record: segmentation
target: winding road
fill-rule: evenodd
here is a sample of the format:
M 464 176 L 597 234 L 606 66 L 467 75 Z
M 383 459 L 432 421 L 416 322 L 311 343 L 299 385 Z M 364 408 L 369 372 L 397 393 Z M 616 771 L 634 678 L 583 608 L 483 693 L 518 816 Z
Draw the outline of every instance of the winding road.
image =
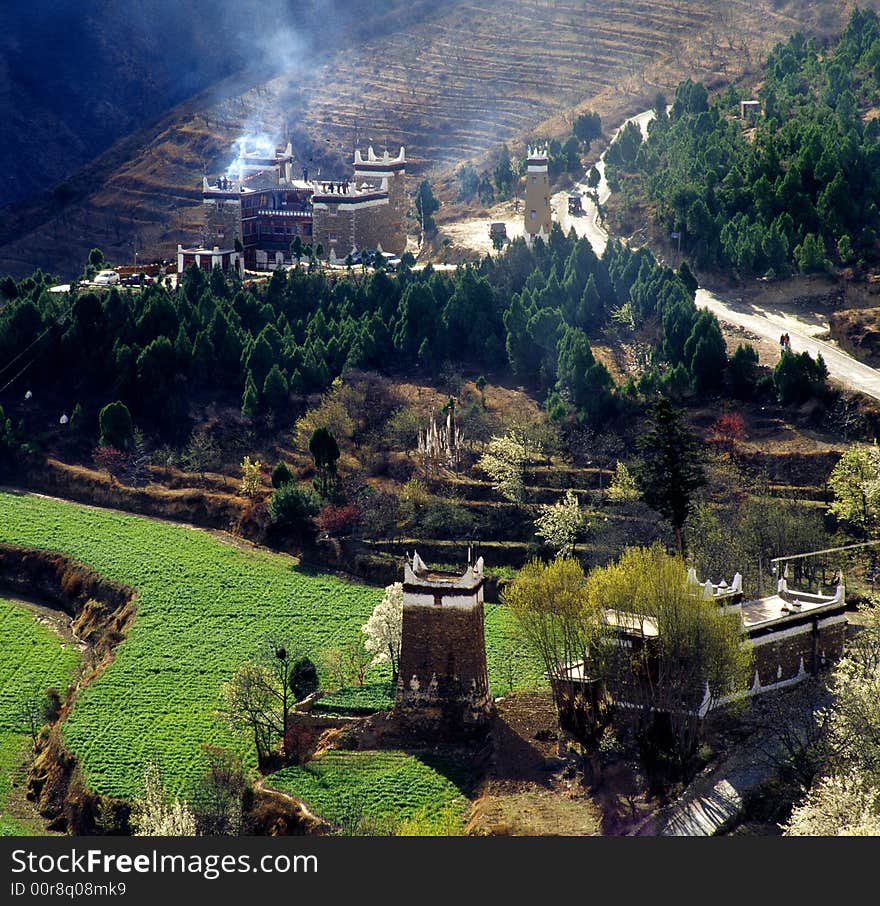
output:
M 880 401 L 880 372 L 854 358 L 835 345 L 818 337 L 828 331 L 828 324 L 815 316 L 799 316 L 784 308 L 765 304 L 748 302 L 739 297 L 726 297 L 699 287 L 696 296 L 696 305 L 713 313 L 719 320 L 777 344 L 781 334 L 788 333 L 791 349 L 796 352 L 807 351 L 814 357 L 821 353 L 831 377 L 848 388 Z M 597 255 L 603 255 L 608 239 L 608 232 L 601 224 L 597 207 L 590 197 L 584 194 L 584 214 L 579 216 L 570 216 L 567 212 L 567 191 L 555 194 L 551 201 L 563 230 L 567 232 L 572 226 L 578 235 L 584 236 L 589 240 Z M 605 178 L 604 153 L 596 165 L 602 177 L 597 191 L 600 204 L 606 203 L 612 192 Z M 637 122 L 644 135 L 650 122 L 654 117 L 653 111 L 646 111 L 625 122 Z M 581 182 L 577 187 L 583 194 L 588 191 L 586 184 Z
M 777 306 L 764 302 L 749 302 L 736 294 L 724 295 L 701 288 L 696 293 L 696 305 L 712 312 L 719 320 L 778 346 L 780 334 L 789 334 L 791 347 L 794 352 L 808 351 L 813 357 L 821 353 L 832 378 L 849 389 L 880 401 L 880 371 L 856 360 L 833 343 L 821 338 L 828 333 L 829 325 L 818 315 L 792 312 L 789 306 Z M 578 235 L 588 238 L 597 255 L 603 255 L 609 237 L 586 183 L 582 181 L 575 189 L 583 194 L 584 213 L 577 216 L 568 215 L 567 199 L 570 190 L 558 191 L 550 198 L 556 219 L 566 234 L 572 227 Z M 493 251 L 488 236 L 488 219 L 481 217 L 443 225 L 443 229 L 456 243 L 485 254 Z M 516 213 L 512 205 L 493 211 L 493 220 L 505 221 L 509 238 L 523 235 L 522 213 Z M 596 191 L 600 204 L 606 203 L 612 193 L 605 177 L 604 153 L 596 165 L 601 177 Z M 627 120 L 612 136 L 612 140 L 627 123 L 636 122 L 644 134 L 654 115 L 654 111 L 646 111 Z

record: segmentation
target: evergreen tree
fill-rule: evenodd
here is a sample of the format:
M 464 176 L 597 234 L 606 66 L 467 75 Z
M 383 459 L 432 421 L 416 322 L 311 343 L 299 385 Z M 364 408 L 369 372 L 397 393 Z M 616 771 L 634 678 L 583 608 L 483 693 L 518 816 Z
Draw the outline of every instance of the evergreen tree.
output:
M 267 407 L 274 412 L 281 410 L 287 402 L 289 390 L 288 381 L 276 362 L 272 366 L 265 379 L 263 386 L 263 398 Z
M 118 400 L 107 404 L 101 409 L 99 415 L 99 436 L 101 445 L 122 449 L 128 446 L 133 434 L 133 423 L 129 408 L 122 402 Z
M 252 374 L 248 372 L 246 379 L 242 400 L 242 414 L 250 418 L 256 417 L 260 411 L 260 400 L 256 385 Z
M 683 554 L 683 529 L 690 512 L 694 493 L 705 481 L 697 441 L 683 423 L 682 415 L 667 399 L 661 399 L 654 408 L 649 429 L 637 443 L 642 458 L 635 473 L 639 488 L 646 502 L 669 521 L 673 529 L 679 554 Z
M 312 456 L 319 479 L 319 491 L 322 497 L 327 497 L 332 483 L 336 475 L 336 464 L 340 455 L 339 447 L 332 433 L 325 427 L 318 427 L 313 433 L 309 442 L 309 450 Z

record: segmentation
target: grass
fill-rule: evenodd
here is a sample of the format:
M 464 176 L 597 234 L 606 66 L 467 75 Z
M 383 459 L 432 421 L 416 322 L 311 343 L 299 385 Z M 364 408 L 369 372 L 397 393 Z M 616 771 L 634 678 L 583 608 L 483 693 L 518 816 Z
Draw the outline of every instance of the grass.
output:
M 267 785 L 299 798 L 314 812 L 347 832 L 369 829 L 389 830 L 413 819 L 432 821 L 452 812 L 458 817 L 459 828 L 463 822 L 469 804 L 461 789 L 463 771 L 452 762 L 428 761 L 400 751 L 364 752 L 330 751 L 306 765 L 286 768 L 270 776 Z
M 58 634 L 40 622 L 23 606 L 0 598 L 0 741 L 0 836 L 34 833 L 29 823 L 4 815 L 16 775 L 20 775 L 30 741 L 22 724 L 19 708 L 26 697 L 55 686 L 63 696 L 79 661 L 79 653 L 72 645 L 64 644 Z
M 252 767 L 254 763 L 251 740 L 231 734 L 216 713 L 222 686 L 241 663 L 255 655 L 269 634 L 284 638 L 316 659 L 324 649 L 361 637 L 360 628 L 382 596 L 382 590 L 299 569 L 291 558 L 258 549 L 244 549 L 227 544 L 207 532 L 107 510 L 28 495 L 0 494 L 0 540 L 60 552 L 75 557 L 109 578 L 138 589 L 136 618 L 127 638 L 117 649 L 115 660 L 79 697 L 63 727 L 64 744 L 79 758 L 89 786 L 97 792 L 129 799 L 139 795 L 145 766 L 155 761 L 170 792 L 187 797 L 206 767 L 200 747 L 204 743 L 235 747 Z M 507 643 L 512 627 L 509 613 L 488 604 L 486 623 L 490 681 L 499 694 L 508 689 Z M 534 661 L 519 658 L 514 685 L 527 689 L 541 683 L 540 670 Z M 372 683 L 387 679 L 387 673 L 375 669 L 367 679 Z
M 394 705 L 394 689 L 390 679 L 369 682 L 365 682 L 363 686 L 351 686 L 330 693 L 319 700 L 312 708 L 312 712 L 339 715 L 361 715 L 389 709 Z

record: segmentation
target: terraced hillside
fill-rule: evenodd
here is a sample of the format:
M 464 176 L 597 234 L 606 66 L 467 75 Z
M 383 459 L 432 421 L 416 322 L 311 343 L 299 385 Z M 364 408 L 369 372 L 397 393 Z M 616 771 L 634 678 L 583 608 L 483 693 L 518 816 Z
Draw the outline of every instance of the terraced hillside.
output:
M 574 107 L 595 107 L 609 120 L 689 75 L 707 80 L 736 78 L 752 67 L 774 42 L 801 27 L 824 32 L 838 28 L 850 4 L 816 4 L 801 0 L 736 0 L 722 5 L 690 0 L 512 0 L 503 4 L 489 0 L 450 0 L 433 4 L 414 4 L 407 27 L 390 30 L 378 24 L 373 38 L 352 45 L 329 26 L 317 57 L 301 59 L 283 76 L 253 87 L 230 81 L 170 112 L 163 120 L 114 147 L 58 191 L 50 189 L 29 204 L 0 212 L 0 269 L 23 275 L 38 264 L 69 276 L 77 271 L 89 248 L 98 244 L 117 262 L 171 253 L 178 242 L 197 237 L 199 215 L 198 184 L 202 174 L 225 166 L 232 140 L 258 126 L 279 136 L 290 129 L 302 157 L 316 166 L 338 167 L 357 141 L 408 145 L 412 172 L 448 169 L 467 157 L 480 157 L 504 140 L 520 138 L 537 128 L 561 130 Z

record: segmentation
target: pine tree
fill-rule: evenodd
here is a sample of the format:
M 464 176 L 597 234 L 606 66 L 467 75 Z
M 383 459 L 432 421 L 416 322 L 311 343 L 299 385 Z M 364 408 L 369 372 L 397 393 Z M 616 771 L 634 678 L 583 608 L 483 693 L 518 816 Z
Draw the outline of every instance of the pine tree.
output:
M 263 398 L 268 408 L 273 411 L 278 411 L 284 406 L 288 398 L 289 388 L 288 381 L 279 367 L 276 362 L 269 371 L 263 385 Z
M 693 494 L 705 481 L 696 440 L 683 423 L 681 414 L 667 399 L 661 399 L 654 408 L 651 429 L 639 439 L 638 446 L 643 458 L 636 472 L 637 481 L 645 501 L 671 523 L 679 553 L 683 554 L 683 528 L 690 512 Z
M 242 414 L 248 417 L 253 418 L 259 414 L 260 408 L 260 400 L 256 385 L 252 374 L 248 372 L 242 399 Z

